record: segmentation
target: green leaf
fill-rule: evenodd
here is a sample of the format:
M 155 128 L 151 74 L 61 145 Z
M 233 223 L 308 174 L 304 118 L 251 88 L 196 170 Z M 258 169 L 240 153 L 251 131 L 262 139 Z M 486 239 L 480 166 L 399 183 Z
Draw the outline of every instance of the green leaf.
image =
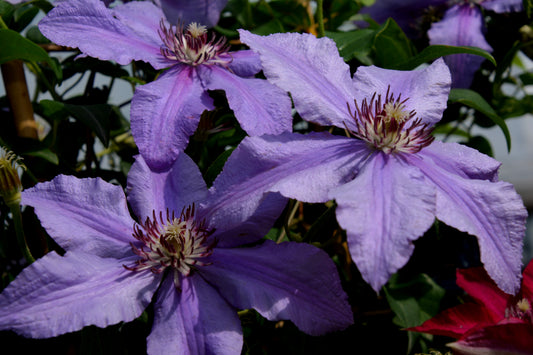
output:
M 376 33 L 373 44 L 375 53 L 375 65 L 385 68 L 395 68 L 399 62 L 401 63 L 406 62 L 414 55 L 415 51 L 414 47 L 409 39 L 395 21 L 391 18 L 389 18 Z
M 57 155 L 50 150 L 48 149 L 42 149 L 37 151 L 25 152 L 26 155 L 28 155 L 41 158 L 55 165 L 59 165 L 59 160 Z
M 65 104 L 65 109 L 76 119 L 82 122 L 90 128 L 102 142 L 104 146 L 108 147 L 109 139 L 109 128 L 110 116 L 112 109 L 110 105 L 103 104 L 91 105 L 79 105 Z
M 486 51 L 476 47 L 462 46 L 434 45 L 432 46 L 428 46 L 417 55 L 399 64 L 395 64 L 390 68 L 401 70 L 412 70 L 420 65 L 434 60 L 440 57 L 453 54 L 471 54 L 481 56 L 487 59 L 496 66 L 496 62 L 493 56 Z
M 222 170 L 225 163 L 235 148 L 231 148 L 231 149 L 226 150 L 218 156 L 214 162 L 210 165 L 205 174 L 204 178 L 208 186 L 212 185 L 212 184 L 216 178 Z
M 468 89 L 452 89 L 449 96 L 449 101 L 461 103 L 478 111 L 485 115 L 500 127 L 506 139 L 507 146 L 509 153 L 511 149 L 511 139 L 509 131 L 506 123 L 486 101 L 483 97 L 476 92 Z
M 37 44 L 46 44 L 51 42 L 40 32 L 38 26 L 32 26 L 27 30 L 26 34 L 26 38 L 33 42 Z
M 479 136 L 472 136 L 466 143 L 466 145 L 475 149 L 482 153 L 487 155 L 490 156 L 494 156 L 493 153 L 492 147 L 490 143 L 485 137 Z
M 14 31 L 20 32 L 30 24 L 35 17 L 39 13 L 39 9 L 37 7 L 29 6 L 22 6 L 15 9 L 14 18 L 15 22 L 10 26 Z
M 362 63 L 366 65 L 371 65 L 373 61 L 367 56 L 371 53 L 373 41 L 375 34 L 375 30 L 365 29 L 347 32 L 330 32 L 326 31 L 326 36 L 334 40 L 341 56 L 346 61 L 356 58 Z
M 65 119 L 70 116 L 83 123 L 91 129 L 107 148 L 109 142 L 110 122 L 110 118 L 112 111 L 112 106 L 106 104 L 88 105 L 80 105 L 66 104 L 55 101 L 47 100 L 42 100 L 40 104 L 43 116 L 57 120 Z
M 400 280 L 398 274 L 393 275 L 384 289 L 387 300 L 392 310 L 396 315 L 394 322 L 398 325 L 403 328 L 418 326 L 438 313 L 441 301 L 445 294 L 445 290 L 437 284 L 426 274 L 419 274 L 412 279 L 407 281 Z M 420 333 L 408 332 L 409 341 L 408 348 L 408 353 L 410 353 L 417 340 L 424 336 Z
M 12 30 L 6 29 L 0 29 L 0 43 L 2 43 L 2 49 L 0 52 L 0 64 L 13 60 L 22 60 L 30 62 L 45 62 L 49 64 L 57 78 L 61 78 L 61 70 L 57 63 L 49 56 L 45 50 L 22 36 L 18 33 Z

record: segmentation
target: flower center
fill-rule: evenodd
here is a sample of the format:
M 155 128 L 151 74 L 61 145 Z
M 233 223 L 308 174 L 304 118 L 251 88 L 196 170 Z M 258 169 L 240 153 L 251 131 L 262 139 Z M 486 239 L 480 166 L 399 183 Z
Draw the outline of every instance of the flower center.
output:
M 360 106 L 354 99 L 355 109 L 353 113 L 348 103 L 348 108 L 350 115 L 354 120 L 357 128 L 356 132 L 349 130 L 354 136 L 365 141 L 371 146 L 388 154 L 401 152 L 406 153 L 415 153 L 427 146 L 435 139 L 431 134 L 432 130 L 428 124 L 422 123 L 420 119 L 413 119 L 416 115 L 415 111 L 407 111 L 405 107 L 405 103 L 408 99 L 402 100 L 400 95 L 396 100 L 388 87 L 384 102 L 380 95 L 374 94 L 370 100 L 364 99 Z
M 505 313 L 506 318 L 512 317 L 521 319 L 528 322 L 533 323 L 533 311 L 530 302 L 527 298 L 522 298 L 512 305 L 507 307 Z
M 215 241 L 208 242 L 208 238 L 214 231 L 205 228 L 205 221 L 197 222 L 194 217 L 195 207 L 193 205 L 183 209 L 178 218 L 167 210 L 165 219 L 161 211 L 158 219 L 154 210 L 152 219 L 148 218 L 143 224 L 135 225 L 133 237 L 142 243 L 139 247 L 131 243 L 133 252 L 140 257 L 133 266 L 124 266 L 127 270 L 138 271 L 149 269 L 154 273 L 158 274 L 169 268 L 174 270 L 174 281 L 177 287 L 179 286 L 179 275 L 188 276 L 191 272 L 195 265 L 204 266 L 209 264 L 201 260 L 212 254 Z
M 226 38 L 222 37 L 216 40 L 214 34 L 209 40 L 206 27 L 192 22 L 184 31 L 182 25 L 166 27 L 161 19 L 159 34 L 163 42 L 160 50 L 162 55 L 171 60 L 175 60 L 188 65 L 197 66 L 202 64 L 209 65 L 219 65 L 226 67 L 233 60 L 228 53 L 229 47 L 226 42 Z

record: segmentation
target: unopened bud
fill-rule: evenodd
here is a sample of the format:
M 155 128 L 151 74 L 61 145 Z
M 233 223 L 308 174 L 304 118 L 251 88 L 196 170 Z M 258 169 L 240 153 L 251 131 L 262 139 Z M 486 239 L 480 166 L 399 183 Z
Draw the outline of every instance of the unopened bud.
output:
M 19 205 L 21 200 L 21 196 L 22 186 L 19 175 L 19 168 L 24 170 L 25 166 L 21 162 L 22 159 L 12 152 L 0 147 L 0 195 L 8 206 Z

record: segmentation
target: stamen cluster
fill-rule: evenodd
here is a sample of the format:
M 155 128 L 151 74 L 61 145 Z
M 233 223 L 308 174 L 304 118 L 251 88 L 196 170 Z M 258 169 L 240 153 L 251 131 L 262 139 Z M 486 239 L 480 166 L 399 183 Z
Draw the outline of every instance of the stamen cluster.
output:
M 416 115 L 415 111 L 407 111 L 405 107 L 406 99 L 402 101 L 400 94 L 396 100 L 388 88 L 385 99 L 382 103 L 381 95 L 374 94 L 370 100 L 364 99 L 360 107 L 355 99 L 355 112 L 353 112 L 348 104 L 348 108 L 350 115 L 354 120 L 357 128 L 356 132 L 349 130 L 354 136 L 365 141 L 371 146 L 388 154 L 397 153 L 415 153 L 419 151 L 430 144 L 435 139 L 431 134 L 433 129 L 427 124 L 422 123 L 419 118 L 412 120 Z
M 133 237 L 142 243 L 140 248 L 131 243 L 133 252 L 140 257 L 134 266 L 124 266 L 127 270 L 138 271 L 149 269 L 154 273 L 159 274 L 169 267 L 174 270 L 174 281 L 177 288 L 179 284 L 179 275 L 188 276 L 195 265 L 204 266 L 210 264 L 201 260 L 212 254 L 215 242 L 209 242 L 208 237 L 215 231 L 206 229 L 205 221 L 197 222 L 194 217 L 195 207 L 193 205 L 183 209 L 178 219 L 167 208 L 166 218 L 163 217 L 163 212 L 159 212 L 159 220 L 154 210 L 152 219 L 148 218 L 143 224 L 134 226 Z
M 513 304 L 512 304 L 506 308 L 505 313 L 506 318 L 512 318 L 510 317 L 521 319 L 525 321 L 533 324 L 533 310 L 530 301 L 526 298 L 522 298 L 518 300 L 519 301 L 514 300 Z
M 20 205 L 22 186 L 19 175 L 19 168 L 25 170 L 26 168 L 21 161 L 22 159 L 12 152 L 0 146 L 0 195 L 4 200 L 7 205 Z
M 231 56 L 227 54 L 229 47 L 225 37 L 220 37 L 217 41 L 214 35 L 209 40 L 206 27 L 192 22 L 185 31 L 181 24 L 177 26 L 170 26 L 167 28 L 162 20 L 160 24 L 159 34 L 163 42 L 160 50 L 162 55 L 169 59 L 178 61 L 191 66 L 197 66 L 202 64 L 209 65 L 219 65 L 226 67 L 232 60 Z

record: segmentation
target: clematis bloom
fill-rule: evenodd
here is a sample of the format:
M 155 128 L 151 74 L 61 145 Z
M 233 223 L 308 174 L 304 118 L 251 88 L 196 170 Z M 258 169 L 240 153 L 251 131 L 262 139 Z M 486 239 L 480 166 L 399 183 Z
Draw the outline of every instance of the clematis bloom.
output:
M 407 33 L 413 33 L 412 25 L 415 20 L 422 16 L 424 10 L 432 6 L 445 6 L 449 3 L 454 4 L 445 11 L 443 19 L 432 24 L 428 34 L 430 45 L 475 46 L 492 53 L 492 48 L 484 38 L 484 24 L 482 9 L 490 10 L 499 13 L 522 10 L 522 0 L 465 0 L 452 2 L 444 0 L 407 1 L 402 2 L 383 0 L 377 0 L 372 6 L 362 9 L 360 13 L 366 13 L 372 16 L 376 21 L 381 22 L 390 17 L 394 18 Z M 454 87 L 466 88 L 470 86 L 475 73 L 485 59 L 479 56 L 466 54 L 457 54 L 444 57 L 446 62 L 451 69 Z
M 350 132 L 352 137 L 335 136 L 325 132 L 306 135 L 286 133 L 275 136 L 247 137 L 234 152 L 226 166 L 241 165 L 241 179 L 257 181 L 270 190 L 304 202 L 323 202 L 335 198 L 337 221 L 346 231 L 351 255 L 366 281 L 377 291 L 400 268 L 407 262 L 414 249 L 412 242 L 424 234 L 436 218 L 453 227 L 478 237 L 482 261 L 489 274 L 504 291 L 516 294 L 520 284 L 521 253 L 527 213 L 519 196 L 510 184 L 498 180 L 497 171 L 500 163 L 468 147 L 459 144 L 434 141 L 430 129 L 439 121 L 446 106 L 451 80 L 449 71 L 441 58 L 425 69 L 412 71 L 397 71 L 371 67 L 359 67 L 352 80 L 349 68 L 339 55 L 334 42 L 326 37 L 318 39 L 312 35 L 289 33 L 263 37 L 241 30 L 241 40 L 260 55 L 266 77 L 274 84 L 291 93 L 296 109 L 303 119 L 324 126 L 335 126 Z
M 482 268 L 461 269 L 457 271 L 457 283 L 470 297 L 473 301 L 464 303 L 444 311 L 425 322 L 420 326 L 408 329 L 408 330 L 452 337 L 460 340 L 447 345 L 454 349 L 454 353 L 461 354 L 501 353 L 510 354 L 533 354 L 533 262 L 530 262 L 523 272 L 522 286 L 519 295 L 511 296 L 501 291 Z
M 33 207 L 45 228 L 66 251 L 64 256 L 51 252 L 26 268 L 0 295 L 0 330 L 12 330 L 27 337 L 44 338 L 78 330 L 87 325 L 105 326 L 138 318 L 149 303 L 154 302 L 154 317 L 152 330 L 147 339 L 148 353 L 213 354 L 239 354 L 243 343 L 241 326 L 236 310 L 253 308 L 269 320 L 290 319 L 304 332 L 315 335 L 345 328 L 353 322 L 351 310 L 341 286 L 336 268 L 327 254 L 319 249 L 304 243 L 257 243 L 269 229 L 287 201 L 277 194 L 265 194 L 249 185 L 237 190 L 220 190 L 208 192 L 199 170 L 191 159 L 181 153 L 169 171 L 153 173 L 140 156 L 133 165 L 128 177 L 128 200 L 140 223 L 135 222 L 130 216 L 122 188 L 97 179 L 81 179 L 60 175 L 50 182 L 41 183 L 22 193 L 22 203 Z M 248 242 L 255 242 L 254 246 L 242 247 Z
M 262 69 L 257 56 L 250 51 L 229 52 L 225 40 L 210 38 L 205 27 L 196 23 L 174 26 L 169 25 L 161 9 L 150 2 L 132 2 L 107 9 L 100 0 L 73 0 L 59 3 L 39 24 L 40 31 L 52 41 L 58 44 L 79 48 L 83 54 L 105 60 L 113 60 L 124 66 L 134 60 L 149 62 L 155 69 L 167 69 L 153 82 L 137 87 L 131 103 L 131 123 L 132 133 L 142 155 L 151 168 L 160 171 L 167 169 L 180 152 L 186 148 L 190 136 L 195 132 L 202 112 L 215 108 L 207 90 L 224 90 L 230 106 L 243 129 L 250 135 L 275 134 L 292 130 L 291 99 L 282 91 L 264 80 L 252 77 Z
M 228 1 L 229 0 L 197 0 L 193 1 L 187 0 L 156 0 L 156 2 L 163 10 L 169 23 L 176 23 L 179 21 L 186 23 L 191 23 L 193 22 L 200 23 L 209 27 L 212 27 L 216 25 L 219 19 L 221 13 Z

